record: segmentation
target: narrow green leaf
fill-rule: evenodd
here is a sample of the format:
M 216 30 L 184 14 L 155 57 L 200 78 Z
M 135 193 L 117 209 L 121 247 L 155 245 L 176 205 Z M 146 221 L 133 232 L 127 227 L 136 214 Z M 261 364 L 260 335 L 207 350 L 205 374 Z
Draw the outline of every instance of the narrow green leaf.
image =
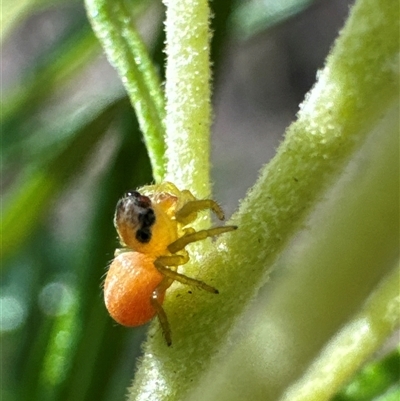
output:
M 17 1 L 9 0 L 3 0 L 1 4 L 2 10 L 0 17 L 0 41 L 4 41 L 15 26 L 30 12 L 39 11 L 37 10 L 42 9 L 49 5 L 54 7 L 57 2 L 61 2 L 64 0 L 21 0 Z
M 316 0 L 284 0 L 280 1 L 270 0 L 263 1 L 251 0 L 253 1 L 241 2 L 237 2 L 237 6 L 233 14 L 231 22 L 239 37 L 243 39 L 248 39 L 252 36 L 277 24 L 280 23 L 304 10 L 312 4 L 316 2 Z
M 139 123 L 144 136 L 152 165 L 154 178 L 158 182 L 164 178 L 165 172 L 165 164 L 164 155 L 165 151 L 164 134 L 164 99 L 161 89 L 161 83 L 146 49 L 138 33 L 134 27 L 132 18 L 123 0 L 86 0 L 86 5 L 89 18 L 96 35 L 103 47 L 111 64 L 117 69 L 137 114 Z
M 391 352 L 383 358 L 369 363 L 365 366 L 362 369 L 342 391 L 334 397 L 333 396 L 332 401 L 368 401 L 383 393 L 393 385 L 397 383 L 400 379 L 400 346 L 397 349 Z
M 33 112 L 43 105 L 43 101 L 57 89 L 58 89 L 79 71 L 83 69 L 94 56 L 99 53 L 100 49 L 88 24 L 84 24 L 80 23 L 78 27 L 72 27 L 69 34 L 36 61 L 25 73 L 25 77 L 16 85 L 6 93 L 3 94 L 2 103 L 2 110 L 3 146 L 8 147 L 9 143 L 14 144 L 24 131 L 21 127 Z
M 391 388 L 384 394 L 380 396 L 373 399 L 373 401 L 398 401 L 400 398 L 400 384 L 397 384 Z
M 14 185 L 14 189 L 7 197 L 4 202 L 3 217 L 1 232 L 2 243 L 1 250 L 1 258 L 9 255 L 14 252 L 40 221 L 41 216 L 46 213 L 48 206 L 54 201 L 57 194 L 75 174 L 79 173 L 87 158 L 96 142 L 101 139 L 107 128 L 126 99 L 115 101 L 102 110 L 93 113 L 78 127 L 74 127 L 74 134 L 68 144 L 52 158 L 34 171 L 26 171 L 23 177 Z
M 336 392 L 360 367 L 383 343 L 400 324 L 398 279 L 400 272 L 400 266 L 390 271 L 360 309 L 359 313 L 347 322 L 345 326 L 325 344 L 319 354 L 315 356 L 308 368 L 301 372 L 300 376 L 286 391 L 279 401 L 330 401 Z M 376 365 L 365 371 L 347 389 L 345 400 L 358 401 L 368 401 L 381 394 L 397 381 L 399 377 L 398 355 L 393 362 L 397 364 L 397 368 L 392 366 L 392 372 L 380 370 Z
M 0 24 L 1 28 L 0 33 L 1 41 L 3 41 L 6 36 L 20 19 L 30 11 L 34 7 L 38 0 L 22 0 L 18 1 L 6 0 L 2 2 L 2 6 Z

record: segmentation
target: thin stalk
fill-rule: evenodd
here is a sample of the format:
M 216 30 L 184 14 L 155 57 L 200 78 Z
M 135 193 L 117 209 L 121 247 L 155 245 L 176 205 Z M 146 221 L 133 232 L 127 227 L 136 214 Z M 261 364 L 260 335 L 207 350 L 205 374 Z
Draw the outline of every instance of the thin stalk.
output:
M 209 24 L 210 12 L 207 0 L 181 0 L 165 2 L 167 6 L 166 19 L 166 51 L 167 55 L 166 80 L 166 134 L 167 180 L 174 182 L 178 187 L 190 189 L 196 197 L 204 198 L 210 196 L 210 146 L 209 142 L 210 132 L 210 81 L 211 77 L 209 57 L 210 49 L 210 37 Z
M 164 98 L 161 88 L 161 82 L 144 44 L 133 24 L 132 16 L 127 9 L 123 0 L 86 0 L 86 6 L 89 18 L 95 33 L 103 47 L 111 64 L 117 69 L 134 108 L 145 140 L 153 170 L 153 175 L 156 182 L 161 182 L 165 174 L 165 164 L 164 155 L 165 151 L 164 134 Z

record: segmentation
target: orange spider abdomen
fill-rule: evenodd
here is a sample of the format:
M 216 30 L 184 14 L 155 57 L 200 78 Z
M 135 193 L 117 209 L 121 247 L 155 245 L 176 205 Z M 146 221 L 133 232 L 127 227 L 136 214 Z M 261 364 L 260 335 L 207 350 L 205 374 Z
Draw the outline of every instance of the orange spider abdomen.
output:
M 124 326 L 138 326 L 146 323 L 154 317 L 156 313 L 150 301 L 153 292 L 162 280 L 164 276 L 154 267 L 154 257 L 144 254 L 136 252 L 123 252 L 113 260 L 108 271 L 104 285 L 104 296 L 107 309 L 113 319 Z M 158 298 L 159 302 L 163 302 L 164 294 Z

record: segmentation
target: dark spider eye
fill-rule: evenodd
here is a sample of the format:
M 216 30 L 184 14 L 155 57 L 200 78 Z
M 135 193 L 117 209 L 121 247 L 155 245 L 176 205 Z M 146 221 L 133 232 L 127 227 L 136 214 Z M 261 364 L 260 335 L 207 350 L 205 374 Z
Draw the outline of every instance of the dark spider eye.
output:
M 145 211 L 147 212 L 141 213 L 138 216 L 138 217 L 139 222 L 141 223 L 143 228 L 152 226 L 154 223 L 156 219 L 155 216 L 153 209 L 149 209 Z
M 151 238 L 151 232 L 149 228 L 143 228 L 136 231 L 136 238 L 139 242 L 143 243 L 147 243 L 150 242 Z

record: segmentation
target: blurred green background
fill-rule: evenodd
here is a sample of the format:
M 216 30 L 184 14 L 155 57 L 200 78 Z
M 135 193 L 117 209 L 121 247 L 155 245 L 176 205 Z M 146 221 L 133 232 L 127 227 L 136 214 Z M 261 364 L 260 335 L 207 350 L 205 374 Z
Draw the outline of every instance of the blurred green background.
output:
M 1 401 L 40 400 L 123 400 L 133 375 L 146 328 L 128 329 L 117 325 L 108 317 L 102 298 L 101 282 L 118 243 L 112 222 L 115 204 L 124 191 L 152 182 L 150 166 L 134 114 L 117 75 L 107 62 L 87 20 L 82 2 L 73 0 L 5 0 L 2 4 L 2 88 L 1 175 L 2 181 L 0 331 L 1 339 L 2 387 L 0 397 Z M 267 1 L 236 1 L 210 2 L 214 13 L 212 52 L 214 75 L 213 175 L 215 196 L 230 214 L 256 178 L 258 169 L 272 157 L 286 127 L 294 118 L 299 104 L 310 87 L 348 13 L 349 0 L 316 1 L 305 0 Z M 126 1 L 160 74 L 164 75 L 163 32 L 163 4 L 154 0 Z

